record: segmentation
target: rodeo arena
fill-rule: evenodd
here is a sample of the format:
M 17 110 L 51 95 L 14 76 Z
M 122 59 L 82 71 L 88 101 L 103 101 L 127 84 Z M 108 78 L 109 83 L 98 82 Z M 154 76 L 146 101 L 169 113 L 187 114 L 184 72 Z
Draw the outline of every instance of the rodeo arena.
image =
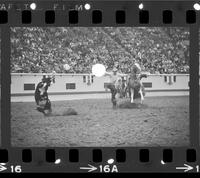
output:
M 189 146 L 189 29 L 177 27 L 83 27 L 17 27 L 11 29 L 11 112 L 12 146 L 19 147 L 92 147 L 153 146 Z

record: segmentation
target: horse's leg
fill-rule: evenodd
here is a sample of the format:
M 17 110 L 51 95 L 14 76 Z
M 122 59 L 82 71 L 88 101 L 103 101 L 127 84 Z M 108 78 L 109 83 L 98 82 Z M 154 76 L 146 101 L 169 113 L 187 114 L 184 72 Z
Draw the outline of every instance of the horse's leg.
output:
M 141 98 L 141 105 L 144 99 L 143 93 L 141 87 L 139 91 Z
M 120 96 L 120 92 L 119 94 L 118 91 L 115 87 L 114 89 L 114 97 L 115 105 L 117 105 L 117 100 Z
M 132 88 L 130 89 L 131 95 L 131 103 L 134 103 L 134 89 Z
M 131 91 L 130 87 L 127 88 L 128 92 L 128 98 L 132 99 L 131 98 Z
M 126 86 L 125 91 L 125 97 L 128 98 L 129 98 L 129 91 L 128 86 Z
M 144 87 L 142 83 L 140 88 L 141 94 L 141 104 L 144 99 L 145 94 L 144 91 Z
M 115 97 L 116 100 L 120 98 L 120 93 L 116 92 Z
M 120 89 L 117 89 L 117 87 L 115 87 L 114 92 L 116 100 L 120 98 L 121 97 L 121 93 Z

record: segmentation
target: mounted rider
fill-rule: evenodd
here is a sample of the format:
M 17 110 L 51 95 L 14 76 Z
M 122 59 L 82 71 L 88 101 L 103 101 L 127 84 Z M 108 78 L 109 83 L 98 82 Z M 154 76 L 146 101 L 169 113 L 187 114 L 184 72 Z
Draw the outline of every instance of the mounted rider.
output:
M 129 95 L 131 98 L 132 103 L 133 101 L 133 99 L 134 97 L 134 99 L 140 97 L 139 91 L 140 92 L 144 93 L 143 94 L 141 97 L 143 101 L 143 95 L 145 95 L 143 83 L 142 85 L 141 80 L 144 76 L 144 78 L 147 78 L 147 75 L 145 74 L 140 73 L 142 72 L 140 65 L 134 60 L 133 59 L 133 64 L 132 64 L 130 73 L 127 86 L 128 86 L 128 89 Z M 130 88 L 133 88 L 134 86 L 134 94 L 133 98 L 131 96 L 131 93 Z M 130 81 L 131 78 L 131 83 Z
M 131 68 L 130 75 L 131 75 L 136 79 L 140 81 L 142 78 L 147 78 L 147 75 L 146 74 L 142 74 L 142 70 L 140 66 L 136 61 L 134 58 Z
M 131 75 L 135 75 L 135 77 L 139 79 L 141 72 L 142 71 L 140 66 L 135 60 L 134 58 L 131 68 L 131 72 L 130 70 Z

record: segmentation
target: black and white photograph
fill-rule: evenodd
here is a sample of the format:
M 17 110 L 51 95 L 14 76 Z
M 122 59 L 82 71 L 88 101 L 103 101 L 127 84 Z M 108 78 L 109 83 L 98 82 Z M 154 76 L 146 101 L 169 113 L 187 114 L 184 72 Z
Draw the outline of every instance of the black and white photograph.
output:
M 10 29 L 11 52 L 10 65 L 11 79 L 11 146 L 16 147 L 128 147 L 189 146 L 190 142 L 189 127 L 189 55 L 190 37 L 189 28 L 185 27 L 14 27 Z
M 0 148 L 1 146 L 1 139 L 2 141 L 1 136 L 2 136 L 1 133 L 1 28 L 0 31 Z
M 199 102 L 198 107 L 199 105 L 199 111 L 200 109 L 200 28 L 198 32 L 199 44 L 199 54 L 198 52 L 199 56 L 198 54 L 199 58 Z M 198 119 L 199 119 L 199 145 L 200 143 L 200 115 Z

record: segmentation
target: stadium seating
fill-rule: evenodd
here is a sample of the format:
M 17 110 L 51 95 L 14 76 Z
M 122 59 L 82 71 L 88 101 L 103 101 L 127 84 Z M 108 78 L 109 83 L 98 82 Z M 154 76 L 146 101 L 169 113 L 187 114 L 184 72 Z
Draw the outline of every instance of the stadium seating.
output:
M 130 71 L 130 65 L 135 58 L 143 70 L 152 74 L 165 73 L 189 73 L 189 32 L 187 28 L 171 28 L 136 27 L 121 27 L 117 28 L 113 27 L 63 27 L 41 28 L 37 27 L 25 28 L 18 28 L 11 28 L 11 72 L 30 73 L 46 73 L 54 71 L 58 73 L 64 73 L 66 72 L 63 67 L 64 64 L 68 63 L 71 67 L 68 73 L 90 73 L 93 64 L 98 63 L 104 64 L 108 70 L 112 69 L 114 65 L 118 67 L 121 72 L 126 73 Z

